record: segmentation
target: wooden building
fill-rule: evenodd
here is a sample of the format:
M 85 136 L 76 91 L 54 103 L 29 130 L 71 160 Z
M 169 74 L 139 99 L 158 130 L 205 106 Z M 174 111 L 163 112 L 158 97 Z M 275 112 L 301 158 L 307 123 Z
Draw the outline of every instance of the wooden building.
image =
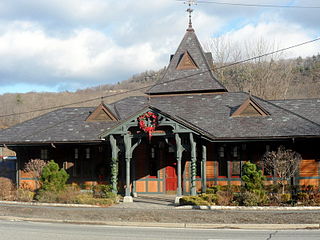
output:
M 320 185 L 320 99 L 267 101 L 243 92 L 229 92 L 217 79 L 212 69 L 213 65 L 211 53 L 204 52 L 191 25 L 190 25 L 170 62 L 162 79 L 147 91 L 145 96 L 129 97 L 108 105 L 102 103 L 94 108 L 81 107 L 60 109 L 11 127 L 0 132 L 0 143 L 5 145 L 17 153 L 20 183 L 32 184 L 32 180 L 22 172 L 25 161 L 36 158 L 56 161 L 70 173 L 70 182 L 87 183 L 109 183 L 113 185 L 114 190 L 125 194 L 125 201 L 132 202 L 132 196 L 142 193 L 162 194 L 167 193 L 175 194 L 179 197 L 186 194 L 194 195 L 213 185 L 241 184 L 241 167 L 244 161 L 251 161 L 258 164 L 265 152 L 283 145 L 299 152 L 303 158 L 299 173 L 295 179 L 295 184 L 306 185 Z

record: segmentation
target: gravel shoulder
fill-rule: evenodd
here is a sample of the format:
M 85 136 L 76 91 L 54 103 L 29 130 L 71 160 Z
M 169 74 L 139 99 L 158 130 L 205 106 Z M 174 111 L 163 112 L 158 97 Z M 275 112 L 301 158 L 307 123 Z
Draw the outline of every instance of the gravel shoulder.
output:
M 172 223 L 223 224 L 320 224 L 320 210 L 269 210 L 265 211 L 261 210 L 257 211 L 249 210 L 196 210 L 192 209 L 188 210 L 176 208 L 171 203 L 161 207 L 154 206 L 147 203 L 137 203 L 132 205 L 121 204 L 110 207 L 102 208 L 104 207 L 94 208 L 39 206 L 35 206 L 0 204 L 0 217 L 6 217 L 11 216 L 23 218 L 51 219 L 54 220 L 88 222 L 93 221 L 120 222 Z

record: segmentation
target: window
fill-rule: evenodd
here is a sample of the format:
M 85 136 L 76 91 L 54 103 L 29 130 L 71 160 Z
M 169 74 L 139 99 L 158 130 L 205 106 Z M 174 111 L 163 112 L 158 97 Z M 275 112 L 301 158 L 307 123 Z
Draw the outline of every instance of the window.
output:
M 224 147 L 219 147 L 219 157 L 224 157 L 225 156 Z
M 150 149 L 149 167 L 149 175 L 153 177 L 157 177 L 158 173 L 157 168 L 157 163 L 156 150 L 155 146 L 152 146 Z
M 241 161 L 239 160 L 233 160 L 232 163 L 232 176 L 240 176 L 241 174 Z
M 41 148 L 40 159 L 45 160 L 49 159 L 48 158 L 48 150 L 46 149 L 42 149 Z
M 236 157 L 234 158 L 238 157 L 238 147 L 236 146 L 234 147 L 233 148 L 233 157 Z
M 77 159 L 79 158 L 79 149 L 75 148 L 77 149 L 74 149 L 74 158 Z
M 86 159 L 90 159 L 90 148 L 86 148 L 85 151 L 85 157 Z
M 231 170 L 231 176 L 234 177 L 240 177 L 241 175 L 241 169 L 242 163 L 241 165 L 240 151 L 240 147 L 238 146 L 233 146 L 232 151 L 232 155 Z M 242 145 L 242 149 L 245 149 L 244 145 Z
M 270 150 L 270 145 L 266 145 L 266 152 L 269 152 Z
M 75 177 L 80 175 L 80 167 L 78 163 L 79 155 L 79 150 L 80 149 L 76 148 L 74 150 L 74 161 L 73 172 L 73 176 Z
M 227 165 L 227 160 L 223 158 L 220 158 L 219 161 L 219 176 L 222 176 L 227 177 L 228 173 L 226 172 L 228 172 L 227 169 L 228 163 Z
M 225 148 L 224 146 L 220 146 L 218 149 L 219 165 L 219 176 L 222 176 L 227 177 L 228 173 L 228 168 L 227 159 L 225 157 Z

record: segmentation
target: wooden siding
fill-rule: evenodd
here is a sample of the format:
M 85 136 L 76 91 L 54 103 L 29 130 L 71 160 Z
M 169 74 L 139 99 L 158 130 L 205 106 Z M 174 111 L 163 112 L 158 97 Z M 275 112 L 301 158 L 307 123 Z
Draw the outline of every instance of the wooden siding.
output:
M 307 177 L 314 176 L 318 176 L 318 162 L 314 159 L 305 159 L 301 161 L 300 166 L 300 177 Z

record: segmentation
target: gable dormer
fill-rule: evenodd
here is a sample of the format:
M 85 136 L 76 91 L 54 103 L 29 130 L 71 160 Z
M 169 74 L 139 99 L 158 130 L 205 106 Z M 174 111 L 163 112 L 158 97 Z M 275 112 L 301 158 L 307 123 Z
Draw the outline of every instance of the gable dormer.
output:
M 115 114 L 113 114 L 111 110 L 103 103 L 102 103 L 88 116 L 89 117 L 85 120 L 91 122 L 98 121 L 102 122 L 103 121 L 118 121 L 118 119 Z
M 198 67 L 197 65 L 191 56 L 188 51 L 185 51 L 181 56 L 177 66 L 176 69 L 179 70 L 187 70 L 198 69 Z
M 254 100 L 254 99 L 250 97 L 244 102 L 243 102 L 231 116 L 232 117 L 245 117 L 262 116 L 266 116 L 271 115 L 255 101 Z

